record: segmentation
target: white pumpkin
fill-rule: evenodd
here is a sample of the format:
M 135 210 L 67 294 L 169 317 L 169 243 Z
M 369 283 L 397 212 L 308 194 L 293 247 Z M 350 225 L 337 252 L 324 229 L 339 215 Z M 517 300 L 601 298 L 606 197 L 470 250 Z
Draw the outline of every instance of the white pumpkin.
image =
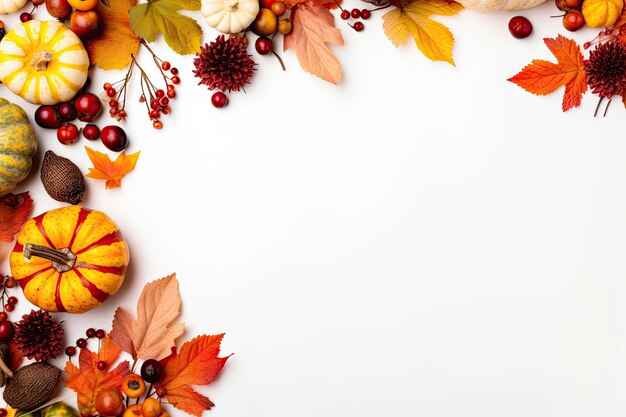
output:
M 481 12 L 488 12 L 508 11 L 532 8 L 546 1 L 544 0 L 455 0 L 464 6 L 465 8 Z
M 54 104 L 71 100 L 83 86 L 87 79 L 89 66 L 89 57 L 79 37 L 66 26 L 56 21 L 44 21 L 33 20 L 16 25 L 0 42 L 0 81 L 16 94 L 33 104 Z
M 255 19 L 259 11 L 259 0 L 202 0 L 202 13 L 207 24 L 212 27 L 225 34 L 233 34 L 241 32 L 249 26 Z
M 17 11 L 23 7 L 27 2 L 29 0 L 0 0 L 0 14 L 8 14 L 13 13 Z

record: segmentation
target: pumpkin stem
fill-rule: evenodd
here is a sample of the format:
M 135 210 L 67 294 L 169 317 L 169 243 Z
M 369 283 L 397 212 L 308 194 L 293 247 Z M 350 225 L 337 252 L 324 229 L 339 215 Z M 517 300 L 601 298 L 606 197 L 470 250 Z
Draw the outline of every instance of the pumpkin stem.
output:
M 44 50 L 39 51 L 35 52 L 31 61 L 30 65 L 38 71 L 44 71 L 47 69 L 48 65 L 52 58 L 52 53 L 48 51 Z
M 55 249 L 43 246 L 31 244 L 26 244 L 23 251 L 24 257 L 29 261 L 33 255 L 42 258 L 53 261 L 52 265 L 55 270 L 60 273 L 68 272 L 74 267 L 77 257 L 69 248 Z
M 236 12 L 238 7 L 239 1 L 237 0 L 226 0 L 224 4 L 227 9 L 231 12 Z

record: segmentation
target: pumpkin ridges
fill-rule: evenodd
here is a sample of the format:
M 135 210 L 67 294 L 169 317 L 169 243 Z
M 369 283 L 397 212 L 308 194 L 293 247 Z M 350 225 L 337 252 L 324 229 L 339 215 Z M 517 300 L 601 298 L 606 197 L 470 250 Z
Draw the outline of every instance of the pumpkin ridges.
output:
M 81 206 L 78 215 L 76 225 L 73 232 L 72 237 L 68 246 L 69 248 L 73 248 L 74 243 L 77 235 L 82 227 L 84 222 L 90 213 L 90 211 L 85 209 Z
M 56 247 L 52 241 L 50 239 L 43 225 L 43 220 L 45 216 L 46 213 L 43 214 L 34 218 L 34 220 L 35 224 L 39 231 L 39 232 L 46 242 L 50 248 L 56 249 Z
M 75 269 L 74 272 L 78 277 L 85 288 L 89 291 L 93 298 L 94 298 L 100 302 L 104 302 L 110 295 L 100 289 L 94 284 L 90 281 L 86 279 L 84 275 L 77 269 Z
M 65 312 L 66 310 L 63 304 L 61 297 L 60 290 L 62 279 L 62 273 L 58 273 L 55 292 L 55 302 L 57 309 L 57 311 L 61 312 Z
M 114 232 L 104 236 L 97 241 L 93 243 L 86 247 L 74 252 L 77 255 L 79 255 L 98 247 L 103 246 L 109 246 L 113 244 L 121 241 L 122 239 L 121 233 L 118 231 Z

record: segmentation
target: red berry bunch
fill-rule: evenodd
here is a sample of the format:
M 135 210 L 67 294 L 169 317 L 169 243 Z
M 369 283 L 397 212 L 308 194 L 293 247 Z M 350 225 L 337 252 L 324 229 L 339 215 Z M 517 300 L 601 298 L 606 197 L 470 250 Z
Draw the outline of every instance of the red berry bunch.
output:
M 362 9 L 354 8 L 351 10 L 343 9 L 337 2 L 337 4 L 342 11 L 340 15 L 341 19 L 346 21 L 350 19 L 357 19 L 368 20 L 371 16 L 371 12 L 379 9 L 370 10 L 368 9 Z M 349 26 L 353 28 L 356 32 L 360 32 L 364 30 L 365 27 L 363 21 L 358 20 L 352 24 L 348 23 Z
M 96 338 L 101 341 L 106 336 L 106 332 L 104 329 L 100 329 L 88 328 L 85 332 L 86 338 L 78 338 L 76 341 L 76 346 L 67 346 L 65 349 L 65 354 L 70 358 L 77 353 L 76 347 L 81 348 L 86 347 L 89 339 Z M 102 370 L 106 368 L 107 364 L 101 360 L 102 364 L 98 363 L 97 365 L 98 369 Z

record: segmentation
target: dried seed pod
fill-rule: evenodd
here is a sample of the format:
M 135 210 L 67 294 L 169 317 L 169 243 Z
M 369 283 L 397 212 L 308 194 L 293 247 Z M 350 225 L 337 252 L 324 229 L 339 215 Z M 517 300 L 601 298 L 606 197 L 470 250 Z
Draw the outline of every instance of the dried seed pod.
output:
M 14 408 L 26 410 L 34 409 L 42 405 L 49 400 L 61 376 L 61 370 L 54 366 L 44 362 L 36 362 L 19 368 L 7 382 L 4 390 L 3 397 L 6 403 Z
M 80 170 L 73 162 L 66 158 L 58 156 L 53 151 L 46 151 L 41 170 L 41 180 L 47 193 L 55 200 L 72 204 L 77 204 L 81 202 L 84 196 L 85 188 L 85 183 L 84 178 Z

